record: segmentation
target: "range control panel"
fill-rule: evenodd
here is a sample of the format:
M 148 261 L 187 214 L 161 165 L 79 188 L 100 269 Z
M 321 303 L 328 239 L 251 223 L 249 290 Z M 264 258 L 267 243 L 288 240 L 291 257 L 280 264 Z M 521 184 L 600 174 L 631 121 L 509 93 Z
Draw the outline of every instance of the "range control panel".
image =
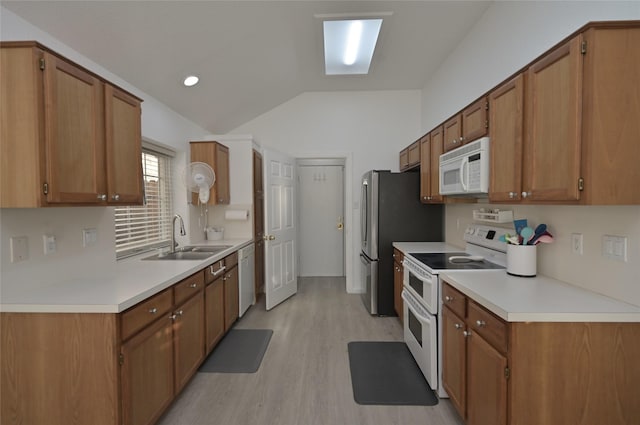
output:
M 501 241 L 500 237 L 507 234 L 515 234 L 515 230 L 511 229 L 472 223 L 466 229 L 463 238 L 466 242 L 499 251 L 506 252 L 507 247 L 505 242 Z

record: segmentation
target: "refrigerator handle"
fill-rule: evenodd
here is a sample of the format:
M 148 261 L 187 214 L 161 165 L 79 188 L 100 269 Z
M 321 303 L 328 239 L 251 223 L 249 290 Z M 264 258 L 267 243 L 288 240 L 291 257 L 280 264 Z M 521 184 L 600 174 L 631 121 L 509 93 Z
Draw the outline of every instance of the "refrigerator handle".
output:
M 368 229 L 369 227 L 367 222 L 368 218 L 368 183 L 365 179 L 362 184 L 361 214 L 361 234 L 363 246 L 368 242 Z

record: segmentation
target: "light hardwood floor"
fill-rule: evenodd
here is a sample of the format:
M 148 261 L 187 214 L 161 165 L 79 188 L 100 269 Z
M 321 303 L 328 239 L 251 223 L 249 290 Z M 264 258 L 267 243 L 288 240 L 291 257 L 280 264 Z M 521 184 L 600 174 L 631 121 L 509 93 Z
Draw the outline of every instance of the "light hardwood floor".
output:
M 253 374 L 197 373 L 160 421 L 158 425 L 270 425 L 453 425 L 463 425 L 447 398 L 432 407 L 408 406 L 363 406 L 356 403 L 353 398 L 348 360 L 347 343 L 351 341 L 397 341 L 403 338 L 401 325 L 396 317 L 372 317 L 366 312 L 359 295 L 346 294 L 344 278 L 300 278 L 297 295 L 270 311 L 265 311 L 264 300 L 253 306 L 235 326 L 239 328 L 272 329 L 274 333 L 259 370 Z

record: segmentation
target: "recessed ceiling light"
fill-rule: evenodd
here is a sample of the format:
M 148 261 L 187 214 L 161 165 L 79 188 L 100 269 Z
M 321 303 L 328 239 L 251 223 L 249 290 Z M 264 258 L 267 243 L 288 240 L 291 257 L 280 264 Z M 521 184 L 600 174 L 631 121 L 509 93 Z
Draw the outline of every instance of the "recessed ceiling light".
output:
M 369 69 L 383 19 L 354 19 L 350 20 L 342 19 L 340 20 L 327 20 L 323 21 L 325 58 L 325 74 L 330 75 L 353 74 L 367 74 Z
M 190 87 L 195 85 L 198 83 L 199 79 L 197 76 L 191 75 L 192 76 L 188 76 L 184 79 L 183 84 L 188 87 Z

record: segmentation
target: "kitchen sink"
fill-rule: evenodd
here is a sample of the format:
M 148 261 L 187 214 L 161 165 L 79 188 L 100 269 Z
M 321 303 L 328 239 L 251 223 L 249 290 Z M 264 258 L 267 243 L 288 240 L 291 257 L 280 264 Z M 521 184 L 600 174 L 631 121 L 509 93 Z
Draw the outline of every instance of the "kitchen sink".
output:
M 144 260 L 203 260 L 213 256 L 215 252 L 189 251 L 177 251 L 173 253 L 168 253 L 164 255 L 158 255 L 158 254 L 148 257 L 142 259 Z
M 182 251 L 195 252 L 217 253 L 227 249 L 233 245 L 221 245 L 217 246 L 205 245 L 194 245 L 192 246 L 186 246 L 182 248 Z

